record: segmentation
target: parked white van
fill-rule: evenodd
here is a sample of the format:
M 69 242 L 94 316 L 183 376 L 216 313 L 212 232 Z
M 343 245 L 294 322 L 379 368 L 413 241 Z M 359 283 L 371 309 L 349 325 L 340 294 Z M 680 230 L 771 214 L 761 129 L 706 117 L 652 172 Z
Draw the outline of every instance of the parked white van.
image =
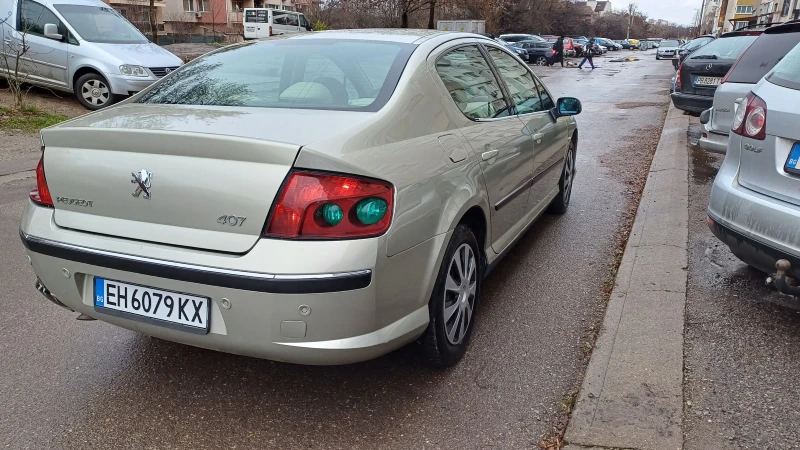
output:
M 0 0 L 0 33 L 3 39 L 0 43 L 0 77 L 17 76 L 28 83 L 73 93 L 86 108 L 94 110 L 109 106 L 119 99 L 142 90 L 182 64 L 181 58 L 152 43 L 118 12 L 99 0 Z
M 306 32 L 311 31 L 311 26 L 303 14 L 291 11 L 268 8 L 244 8 L 244 40 L 266 38 L 275 35 L 279 35 Z

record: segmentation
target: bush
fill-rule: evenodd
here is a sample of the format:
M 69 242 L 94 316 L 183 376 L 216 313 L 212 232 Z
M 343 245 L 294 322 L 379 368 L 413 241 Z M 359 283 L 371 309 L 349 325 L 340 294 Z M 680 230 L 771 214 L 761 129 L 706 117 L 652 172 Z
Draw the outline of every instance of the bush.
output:
M 317 20 L 313 27 L 313 31 L 325 31 L 329 29 L 327 25 L 323 22 L 321 20 Z

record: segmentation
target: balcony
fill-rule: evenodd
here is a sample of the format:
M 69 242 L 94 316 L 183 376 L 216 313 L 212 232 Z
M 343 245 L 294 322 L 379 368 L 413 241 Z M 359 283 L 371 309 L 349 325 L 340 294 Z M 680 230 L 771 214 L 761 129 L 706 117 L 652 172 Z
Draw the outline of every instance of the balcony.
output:
M 244 15 L 243 11 L 232 11 L 228 13 L 228 23 L 235 24 L 241 24 L 243 21 L 243 15 Z

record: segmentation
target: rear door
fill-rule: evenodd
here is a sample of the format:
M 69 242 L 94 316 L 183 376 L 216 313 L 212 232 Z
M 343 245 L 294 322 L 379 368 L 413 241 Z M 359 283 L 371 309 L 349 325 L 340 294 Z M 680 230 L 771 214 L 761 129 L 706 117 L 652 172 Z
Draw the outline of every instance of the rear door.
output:
M 531 140 L 523 124 L 512 112 L 512 106 L 495 73 L 478 44 L 474 43 L 455 47 L 438 57 L 435 63 L 436 71 L 457 108 L 470 120 L 460 128 L 463 135 L 479 158 L 490 202 L 491 240 L 493 250 L 501 252 L 519 232 L 519 224 L 526 213 L 528 195 L 533 174 L 534 161 Z
M 244 37 L 247 39 L 257 39 L 269 37 L 270 15 L 269 10 L 261 8 L 252 9 L 249 8 L 245 9 L 244 30 Z
M 542 203 L 556 186 L 560 175 L 560 170 L 553 170 L 561 161 L 567 138 L 567 123 L 555 121 L 549 110 L 555 106 L 548 92 L 527 66 L 520 63 L 510 55 L 496 47 L 489 47 L 488 52 L 501 78 L 505 84 L 516 113 L 525 126 L 523 133 L 532 139 L 527 144 L 533 154 L 533 176 L 531 180 L 531 192 L 526 209 L 530 211 L 541 207 Z

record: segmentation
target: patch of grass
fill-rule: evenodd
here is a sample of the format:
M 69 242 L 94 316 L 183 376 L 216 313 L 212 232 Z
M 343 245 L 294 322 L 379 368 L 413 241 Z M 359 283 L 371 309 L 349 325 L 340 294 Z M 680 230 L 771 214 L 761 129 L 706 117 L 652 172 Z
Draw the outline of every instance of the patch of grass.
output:
M 26 105 L 17 110 L 13 110 L 7 107 L 0 107 L 0 129 L 17 129 L 26 132 L 37 132 L 41 129 L 57 124 L 69 118 L 67 116 L 56 114 L 52 114 L 32 105 Z

